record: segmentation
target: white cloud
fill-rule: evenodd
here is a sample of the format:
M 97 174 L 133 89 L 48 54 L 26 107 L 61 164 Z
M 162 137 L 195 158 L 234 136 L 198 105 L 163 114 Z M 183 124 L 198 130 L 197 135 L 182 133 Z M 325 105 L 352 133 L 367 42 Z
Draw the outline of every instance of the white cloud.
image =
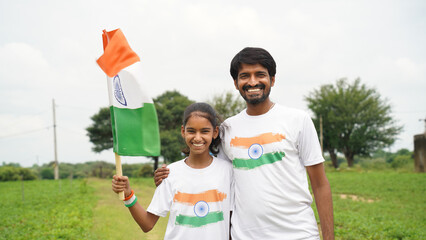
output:
M 8 43 L 0 47 L 0 65 L 2 66 L 0 69 L 0 76 L 2 80 L 2 84 L 12 87 L 20 86 L 26 88 L 36 87 L 40 82 L 44 83 L 49 82 L 50 74 L 50 68 L 48 63 L 44 57 L 41 51 L 25 43 Z

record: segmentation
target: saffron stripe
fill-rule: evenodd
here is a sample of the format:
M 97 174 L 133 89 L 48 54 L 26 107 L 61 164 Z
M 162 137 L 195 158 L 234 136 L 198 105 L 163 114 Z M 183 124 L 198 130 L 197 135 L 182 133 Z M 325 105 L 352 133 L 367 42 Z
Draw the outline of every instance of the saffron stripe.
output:
M 201 193 L 195 194 L 186 193 L 178 192 L 174 195 L 174 197 L 173 201 L 176 202 L 185 203 L 190 205 L 194 205 L 198 202 L 200 201 L 211 202 L 218 202 L 223 201 L 227 197 L 225 193 L 220 192 L 216 189 L 212 190 L 209 190 Z
M 252 144 L 256 143 L 262 145 L 268 144 L 270 143 L 279 142 L 286 138 L 285 137 L 285 136 L 281 134 L 275 133 L 266 133 L 253 137 L 245 138 L 241 137 L 237 137 L 233 138 L 230 142 L 231 146 L 236 147 L 249 148 Z
M 175 222 L 176 225 L 181 225 L 191 227 L 200 227 L 209 224 L 225 220 L 224 219 L 223 212 L 219 211 L 217 212 L 211 212 L 204 217 L 180 215 L 177 216 Z
M 131 65 L 136 62 L 140 61 L 140 59 L 136 53 L 132 50 L 120 28 L 109 32 L 104 31 L 102 36 L 103 40 L 104 53 L 97 61 L 98 64 L 105 73 L 110 77 L 117 75 L 121 70 Z
M 261 156 L 260 158 L 256 159 L 245 159 L 237 158 L 233 159 L 233 166 L 234 168 L 247 170 L 255 168 L 266 164 L 270 164 L 279 161 L 281 161 L 285 154 L 284 152 L 276 152 L 272 153 L 268 153 Z

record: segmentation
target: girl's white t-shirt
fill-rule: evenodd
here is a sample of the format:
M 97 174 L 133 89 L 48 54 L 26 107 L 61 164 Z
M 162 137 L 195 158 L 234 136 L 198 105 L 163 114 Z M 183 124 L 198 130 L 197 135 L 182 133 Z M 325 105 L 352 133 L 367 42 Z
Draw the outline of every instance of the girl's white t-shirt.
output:
M 201 169 L 195 169 L 190 167 L 182 160 L 169 165 L 170 174 L 157 188 L 147 211 L 158 216 L 165 217 L 170 212 L 166 233 L 164 239 L 199 239 L 208 240 L 229 239 L 230 215 L 233 204 L 233 172 L 231 163 L 214 157 L 212 162 L 208 167 Z

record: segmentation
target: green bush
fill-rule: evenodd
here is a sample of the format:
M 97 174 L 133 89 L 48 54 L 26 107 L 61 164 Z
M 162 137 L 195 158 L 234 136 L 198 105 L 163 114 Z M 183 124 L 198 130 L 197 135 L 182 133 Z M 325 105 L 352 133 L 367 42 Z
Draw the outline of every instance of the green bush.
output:
M 19 177 L 19 173 L 18 168 L 10 166 L 4 166 L 0 168 L 0 180 L 3 181 L 15 181 L 20 179 Z
M 359 164 L 361 167 L 361 168 L 365 169 L 380 170 L 388 168 L 385 158 L 369 158 L 365 159 L 361 159 L 359 160 Z
M 42 170 L 41 168 L 40 174 L 42 179 L 54 179 L 54 174 L 53 169 L 49 168 L 43 168 Z
M 390 164 L 392 168 L 396 169 L 398 168 L 402 168 L 409 167 L 413 168 L 414 164 L 414 162 L 410 155 L 397 155 Z M 407 166 L 408 165 L 410 166 Z
M 150 164 L 144 164 L 141 168 L 139 172 L 139 177 L 153 177 L 154 173 L 153 166 Z
M 33 180 L 38 179 L 36 175 L 32 170 L 25 168 L 14 166 L 3 166 L 1 167 L 0 168 L 0 181 L 8 181 L 27 180 Z

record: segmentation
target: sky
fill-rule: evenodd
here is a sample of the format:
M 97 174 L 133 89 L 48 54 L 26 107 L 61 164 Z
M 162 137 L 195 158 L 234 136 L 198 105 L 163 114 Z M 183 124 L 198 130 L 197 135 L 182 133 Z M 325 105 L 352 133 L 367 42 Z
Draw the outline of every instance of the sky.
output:
M 133 50 L 140 56 L 145 79 L 154 98 L 169 90 L 176 90 L 194 101 L 207 101 L 215 95 L 231 90 L 237 96 L 229 70 L 229 64 L 234 55 L 246 46 L 261 47 L 269 51 L 277 63 L 276 81 L 271 93 L 272 101 L 291 107 L 309 111 L 304 97 L 324 84 L 332 84 L 342 77 L 352 81 L 358 78 L 369 87 L 374 88 L 392 107 L 392 115 L 404 129 L 393 146 L 385 150 L 394 151 L 403 148 L 413 149 L 413 136 L 425 132 L 426 101 L 426 0 L 343 1 L 288 1 L 274 0 L 266 1 L 238 0 L 234 1 L 164 0 L 102 0 L 48 1 L 0 0 L 0 143 L 0 163 L 18 163 L 22 166 L 42 165 L 54 160 L 52 99 L 55 99 L 58 161 L 72 163 L 102 160 L 115 163 L 112 150 L 94 153 L 85 129 L 92 123 L 90 117 L 108 105 L 106 77 L 95 61 L 103 54 L 101 34 L 104 28 L 108 31 L 121 28 Z M 143 158 L 123 157 L 123 163 L 137 163 L 147 161 Z

